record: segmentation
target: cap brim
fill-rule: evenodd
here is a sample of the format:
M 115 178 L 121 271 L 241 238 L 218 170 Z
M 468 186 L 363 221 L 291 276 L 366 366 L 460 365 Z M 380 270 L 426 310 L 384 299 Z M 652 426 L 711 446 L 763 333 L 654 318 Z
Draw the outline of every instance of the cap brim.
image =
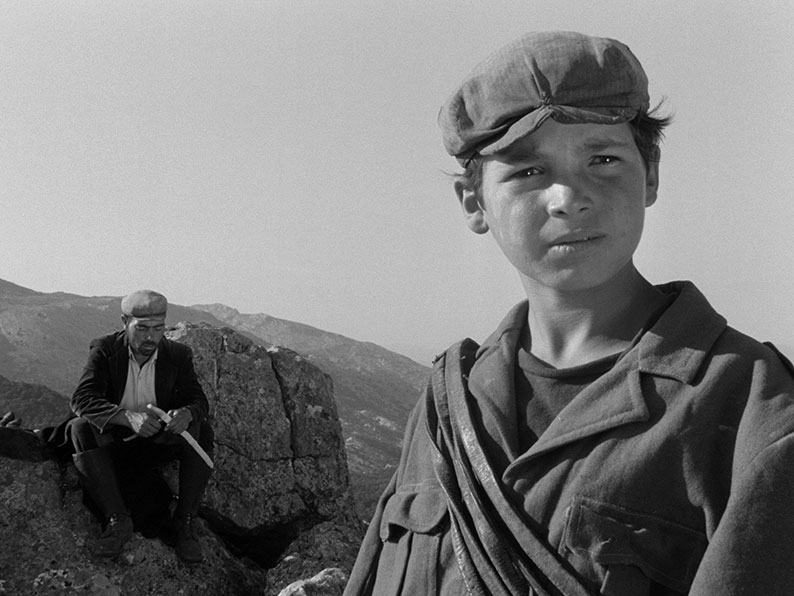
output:
M 150 314 L 138 316 L 133 314 L 125 315 L 128 317 L 133 318 L 139 321 L 164 321 L 166 317 L 165 313 L 161 314 L 157 314 L 151 315 Z
M 628 108 L 598 107 L 584 108 L 560 105 L 545 105 L 527 114 L 511 125 L 504 135 L 492 140 L 476 151 L 483 156 L 491 155 L 507 149 L 517 141 L 534 132 L 550 117 L 558 122 L 566 124 L 584 123 L 605 124 L 618 124 L 632 120 L 637 114 L 639 110 Z

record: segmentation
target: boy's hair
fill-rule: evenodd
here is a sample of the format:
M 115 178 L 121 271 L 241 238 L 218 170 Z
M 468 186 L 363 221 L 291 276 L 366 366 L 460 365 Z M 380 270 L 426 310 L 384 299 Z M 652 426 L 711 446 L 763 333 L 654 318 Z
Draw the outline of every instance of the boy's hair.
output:
M 655 116 L 659 106 L 648 112 L 639 114 L 628 122 L 635 142 L 647 170 L 651 163 L 659 162 L 659 147 L 664 135 L 664 130 L 672 121 L 672 116 Z M 466 162 L 463 172 L 452 174 L 454 180 L 463 184 L 465 189 L 479 193 L 482 180 L 482 167 L 483 159 L 481 155 L 475 154 Z

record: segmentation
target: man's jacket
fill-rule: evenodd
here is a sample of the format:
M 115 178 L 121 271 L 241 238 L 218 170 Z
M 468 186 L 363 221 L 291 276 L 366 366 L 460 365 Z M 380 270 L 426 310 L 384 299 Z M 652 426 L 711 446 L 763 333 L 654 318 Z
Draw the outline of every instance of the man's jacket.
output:
M 409 419 L 398 469 L 379 503 L 344 595 L 548 595 L 667 596 L 677 594 L 705 596 L 794 595 L 794 377 L 775 351 L 730 328 L 691 283 L 661 285 L 660 289 L 677 297 L 656 323 L 614 367 L 573 399 L 527 452 L 519 454 L 514 389 L 516 346 L 526 318 L 526 303 L 517 306 L 479 350 L 469 339 L 455 346 L 436 362 L 429 386 Z
M 129 359 L 128 344 L 124 330 L 93 340 L 90 345 L 90 353 L 81 378 L 71 400 L 71 407 L 75 414 L 88 420 L 102 432 L 106 424 L 119 410 L 127 378 Z M 185 407 L 190 410 L 194 421 L 204 421 L 208 411 L 208 401 L 195 373 L 191 349 L 186 345 L 163 338 L 158 346 L 158 353 L 155 365 L 155 390 L 157 406 L 165 411 Z

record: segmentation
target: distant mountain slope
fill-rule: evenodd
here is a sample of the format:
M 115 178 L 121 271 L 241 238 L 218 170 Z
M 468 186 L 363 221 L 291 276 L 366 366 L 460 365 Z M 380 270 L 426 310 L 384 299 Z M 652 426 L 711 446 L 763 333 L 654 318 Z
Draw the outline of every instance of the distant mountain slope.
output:
M 6 296 L 10 297 L 15 296 L 22 297 L 40 294 L 39 292 L 20 286 L 4 280 L 0 279 L 0 296 Z
M 197 307 L 169 306 L 168 323 L 205 321 L 213 325 L 232 327 L 265 345 L 281 345 L 298 352 L 317 365 L 333 379 L 335 396 L 345 437 L 352 483 L 362 509 L 369 510 L 396 466 L 405 422 L 429 374 L 429 369 L 408 358 L 371 343 L 358 341 L 299 323 L 279 319 L 263 314 L 242 314 L 227 306 L 215 304 Z M 46 386 L 63 395 L 64 407 L 56 407 L 58 398 L 48 394 L 47 403 L 52 404 L 53 417 L 40 424 L 59 422 L 67 410 L 67 398 L 73 391 L 86 361 L 90 340 L 121 328 L 119 297 L 87 297 L 62 293 L 40 293 L 0 279 L 0 375 L 13 381 Z M 46 412 L 46 408 L 37 408 L 37 416 Z

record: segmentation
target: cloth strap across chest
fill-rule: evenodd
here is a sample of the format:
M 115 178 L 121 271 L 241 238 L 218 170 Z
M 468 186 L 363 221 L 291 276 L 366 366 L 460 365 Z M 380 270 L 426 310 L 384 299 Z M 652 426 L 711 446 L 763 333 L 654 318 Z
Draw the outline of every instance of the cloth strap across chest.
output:
M 525 596 L 531 588 L 540 596 L 592 596 L 569 567 L 544 540 L 535 534 L 512 502 L 507 498 L 484 453 L 471 410 L 472 397 L 464 383 L 474 359 L 477 345 L 469 339 L 451 348 L 435 365 L 432 380 L 432 392 L 428 391 L 428 432 L 435 448 L 432 455 L 436 476 L 447 498 L 455 553 L 469 592 L 476 596 Z

